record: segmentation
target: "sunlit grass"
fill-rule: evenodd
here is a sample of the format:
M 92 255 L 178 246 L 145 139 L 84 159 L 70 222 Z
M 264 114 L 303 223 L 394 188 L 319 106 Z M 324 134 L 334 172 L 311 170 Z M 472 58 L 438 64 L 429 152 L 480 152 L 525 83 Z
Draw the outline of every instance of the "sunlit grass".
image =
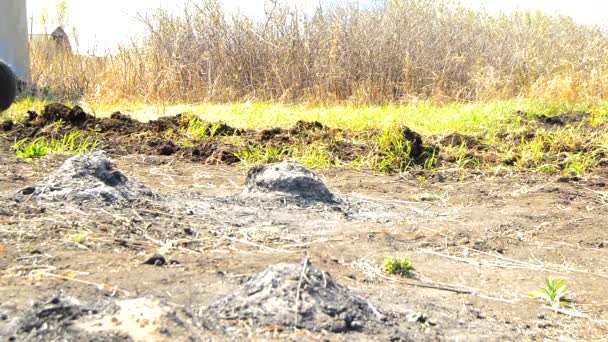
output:
M 381 172 L 403 171 L 412 168 L 431 170 L 447 165 L 463 169 L 483 169 L 500 174 L 528 170 L 544 173 L 560 173 L 570 175 L 581 175 L 593 169 L 607 156 L 608 134 L 600 130 L 588 131 L 578 126 L 586 124 L 596 125 L 607 121 L 608 101 L 590 104 L 576 104 L 556 101 L 551 103 L 529 100 L 512 100 L 481 103 L 461 103 L 437 104 L 422 102 L 400 105 L 369 106 L 339 105 L 330 106 L 277 104 L 261 102 L 225 104 L 182 104 L 162 105 L 137 102 L 86 102 L 76 103 L 97 117 L 107 117 L 116 110 L 142 121 L 155 119 L 182 113 L 182 136 L 178 142 L 181 147 L 193 146 L 200 141 L 214 139 L 218 133 L 221 140 L 238 148 L 237 156 L 243 165 L 271 162 L 286 159 L 296 159 L 312 167 L 340 166 L 371 169 Z M 320 122 L 327 127 L 345 129 L 351 143 L 370 147 L 366 155 L 356 156 L 354 160 L 345 161 L 330 152 L 332 141 L 342 140 L 342 132 L 333 132 L 330 141 L 294 146 L 249 145 L 238 136 L 217 132 L 222 122 L 239 129 L 258 130 L 277 127 L 290 128 L 299 120 Z M 582 111 L 592 113 L 584 122 L 550 128 L 527 121 L 541 115 L 550 116 L 573 111 Z M 19 119 L 25 116 L 28 110 L 41 111 L 50 100 L 28 97 L 20 99 L 5 115 Z M 437 150 L 433 146 L 441 143 L 441 139 L 453 132 L 473 136 L 483 147 L 481 151 L 463 145 L 459 146 L 442 145 Z M 426 150 L 422 156 L 410 156 L 409 144 L 403 137 L 400 126 L 405 126 L 422 135 Z
M 94 139 L 89 136 L 84 137 L 77 130 L 68 134 L 64 134 L 60 139 L 51 138 L 50 140 L 43 137 L 39 137 L 32 140 L 26 138 L 16 142 L 13 146 L 16 155 L 25 159 L 42 157 L 46 156 L 49 152 L 73 154 L 79 154 L 96 149 L 99 144 L 99 139 Z
M 608 101 L 594 104 L 555 102 L 550 103 L 530 100 L 507 100 L 481 103 L 452 103 L 439 105 L 428 102 L 421 102 L 399 105 L 369 106 L 341 105 L 326 106 L 320 105 L 290 105 L 261 102 L 225 104 L 147 104 L 140 102 L 121 101 L 116 103 L 96 102 L 92 101 L 79 103 L 85 110 L 98 117 L 107 117 L 116 110 L 142 121 L 148 121 L 164 116 L 176 115 L 181 113 L 195 115 L 208 122 L 224 122 L 236 128 L 253 129 L 260 129 L 291 126 L 299 120 L 320 122 L 326 126 L 356 131 L 361 131 L 373 128 L 381 129 L 404 125 L 423 135 L 438 135 L 456 132 L 475 135 L 503 130 L 515 119 L 515 112 L 522 111 L 532 116 L 539 115 L 549 116 L 572 111 L 591 111 L 593 123 L 604 122 L 608 111 Z M 4 115 L 8 117 L 22 117 L 28 110 L 41 111 L 50 100 L 27 97 L 17 101 Z

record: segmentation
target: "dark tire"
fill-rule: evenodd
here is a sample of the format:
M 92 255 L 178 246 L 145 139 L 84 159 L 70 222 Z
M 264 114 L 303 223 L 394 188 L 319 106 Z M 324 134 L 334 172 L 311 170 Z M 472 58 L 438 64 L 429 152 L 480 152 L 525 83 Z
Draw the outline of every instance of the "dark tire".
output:
M 0 112 L 4 111 L 10 107 L 13 103 L 15 99 L 17 91 L 17 82 L 16 77 L 14 73 L 10 67 L 6 64 L 0 60 Z

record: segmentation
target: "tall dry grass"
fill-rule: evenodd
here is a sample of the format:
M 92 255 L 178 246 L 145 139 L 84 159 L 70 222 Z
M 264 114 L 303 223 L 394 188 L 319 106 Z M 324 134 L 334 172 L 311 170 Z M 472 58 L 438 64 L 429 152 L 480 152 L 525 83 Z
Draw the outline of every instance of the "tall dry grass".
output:
M 70 51 L 58 46 L 49 38 L 48 40 L 40 39 L 35 41 L 30 40 L 31 75 L 34 92 L 42 92 L 46 95 L 51 92 L 54 97 L 64 99 L 75 100 L 87 95 L 92 94 L 99 88 L 99 76 L 103 70 L 107 67 L 107 59 L 91 56 L 86 56 L 74 54 Z
M 465 101 L 529 97 L 554 100 L 591 101 L 608 97 L 608 34 L 599 28 L 575 24 L 570 18 L 523 12 L 507 15 L 496 15 L 470 10 L 449 1 L 427 0 L 389 0 L 370 9 L 351 4 L 320 8 L 313 14 L 303 13 L 278 1 L 266 1 L 266 18 L 256 20 L 240 15 L 225 16 L 220 0 L 201 0 L 191 3 L 183 13 L 175 14 L 163 11 L 139 19 L 148 28 L 142 43 L 122 48 L 115 55 L 94 61 L 71 57 L 74 62 L 67 67 L 37 58 L 38 51 L 32 51 L 34 80 L 67 94 L 71 93 L 110 99 L 126 99 L 156 101 L 238 101 L 248 99 L 293 102 L 323 102 L 380 103 L 409 101 L 417 99 L 440 101 L 460 100 Z

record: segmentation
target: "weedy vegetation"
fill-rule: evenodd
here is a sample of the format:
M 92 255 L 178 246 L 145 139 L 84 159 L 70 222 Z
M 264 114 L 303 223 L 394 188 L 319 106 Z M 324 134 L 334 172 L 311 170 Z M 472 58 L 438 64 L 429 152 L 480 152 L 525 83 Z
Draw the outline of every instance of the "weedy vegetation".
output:
M 391 257 L 385 256 L 383 262 L 383 268 L 384 272 L 389 273 L 387 274 L 397 275 L 405 277 L 412 277 L 415 270 L 410 260 L 406 258 Z
M 27 159 L 40 157 L 44 157 L 49 153 L 50 149 L 44 138 L 40 137 L 28 142 L 29 139 L 24 139 L 15 143 L 14 147 L 16 155 L 22 158 Z
M 26 159 L 37 158 L 46 156 L 49 152 L 72 154 L 79 154 L 93 150 L 99 145 L 99 140 L 90 136 L 83 136 L 83 134 L 77 131 L 72 132 L 64 135 L 59 139 L 52 138 L 49 140 L 44 137 L 39 137 L 32 140 L 27 138 L 16 142 L 13 146 L 16 156 Z
M 182 135 L 174 143 L 185 148 L 198 142 L 218 139 L 237 147 L 242 166 L 295 158 L 312 167 L 334 166 L 370 169 L 379 172 L 403 172 L 411 169 L 434 170 L 453 167 L 504 175 L 523 171 L 580 176 L 608 163 L 608 136 L 603 129 L 608 111 L 608 54 L 608 33 L 598 27 L 579 25 L 570 18 L 534 12 L 520 12 L 499 15 L 470 9 L 449 1 L 415 0 L 390 0 L 370 6 L 339 3 L 307 14 L 283 1 L 272 1 L 263 20 L 225 13 L 221 0 L 195 0 L 182 13 L 159 10 L 140 19 L 147 31 L 139 44 L 125 44 L 113 55 L 94 57 L 58 52 L 42 44 L 31 44 L 32 80 L 38 87 L 33 96 L 25 94 L 3 117 L 21 119 L 29 109 L 39 112 L 46 103 L 57 100 L 80 106 L 101 118 L 117 110 L 143 120 L 186 112 Z M 354 137 L 349 143 L 369 146 L 365 153 L 346 160 L 335 157 L 333 143 L 254 145 L 220 129 L 219 121 L 240 129 L 261 129 L 289 127 L 299 120 L 321 122 L 324 126 L 344 130 Z M 408 127 L 421 135 L 426 148 L 422 155 L 412 156 L 412 146 L 397 128 Z M 580 121 L 552 127 L 538 123 L 539 119 L 580 112 L 588 114 Z M 444 137 L 456 133 L 474 138 L 478 145 L 441 143 Z M 34 156 L 48 152 L 40 140 L 28 147 L 23 145 L 20 154 Z
M 78 233 L 73 233 L 68 235 L 68 240 L 76 244 L 80 245 L 84 245 L 87 240 L 88 236 L 88 234 L 83 232 L 76 232 Z
M 567 290 L 563 280 L 554 280 L 548 277 L 544 279 L 545 287 L 538 290 L 533 291 L 529 293 L 530 297 L 539 299 L 544 303 L 549 306 L 557 308 L 563 306 L 568 306 L 568 302 L 565 297 L 572 292 Z

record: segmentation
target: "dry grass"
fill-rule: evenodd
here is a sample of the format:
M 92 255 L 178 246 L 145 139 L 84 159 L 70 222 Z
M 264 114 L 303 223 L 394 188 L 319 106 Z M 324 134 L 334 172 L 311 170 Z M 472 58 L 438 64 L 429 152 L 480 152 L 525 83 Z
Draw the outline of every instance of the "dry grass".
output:
M 311 16 L 288 7 L 280 1 L 269 1 L 266 18 L 256 21 L 241 15 L 226 16 L 218 0 L 197 0 L 187 7 L 186 12 L 175 15 L 162 10 L 149 17 L 139 18 L 148 29 L 142 43 L 122 48 L 114 55 L 103 59 L 68 56 L 49 58 L 43 51 L 32 50 L 34 80 L 63 96 L 170 103 L 207 101 L 218 102 L 261 100 L 292 102 L 375 104 L 418 100 L 447 101 L 484 101 L 519 97 L 551 100 L 591 102 L 608 96 L 608 56 L 608 35 L 598 28 L 577 25 L 569 18 L 530 13 L 496 15 L 470 10 L 446 1 L 422 0 L 393 0 L 370 9 L 350 4 L 321 8 Z

